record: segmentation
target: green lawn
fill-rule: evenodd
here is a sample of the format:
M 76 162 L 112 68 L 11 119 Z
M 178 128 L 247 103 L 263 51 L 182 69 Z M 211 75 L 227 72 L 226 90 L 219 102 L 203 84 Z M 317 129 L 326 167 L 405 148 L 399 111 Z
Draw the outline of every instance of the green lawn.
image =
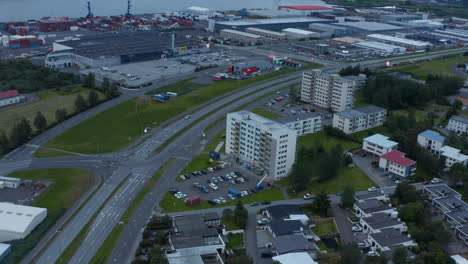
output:
M 215 162 L 210 162 L 210 158 L 211 159 L 209 155 L 205 153 L 202 153 L 197 156 L 186 166 L 182 172 L 182 174 L 190 173 L 194 171 L 206 169 L 210 167 L 214 166 L 219 163 Z
M 222 217 L 221 220 L 222 223 L 224 224 L 226 231 L 237 230 L 241 229 L 235 222 L 233 217 L 228 218 L 224 217 Z
M 223 129 L 216 135 L 215 135 L 205 149 L 205 152 L 214 151 L 220 142 L 225 141 L 225 138 L 223 138 L 223 135 L 225 135 L 226 131 L 227 130 Z M 225 144 L 222 145 L 224 146 L 220 149 L 219 153 L 220 153 L 224 152 L 225 146 Z
M 75 203 L 90 186 L 93 182 L 93 176 L 89 171 L 73 168 L 56 168 L 50 169 L 27 170 L 15 172 L 8 175 L 9 176 L 23 179 L 42 180 L 51 180 L 52 184 L 33 204 L 33 206 L 48 208 L 49 212 L 64 208 L 68 209 Z
M 305 136 L 299 137 L 298 144 L 298 146 L 307 148 L 311 148 L 315 146 L 315 144 L 321 143 L 327 151 L 331 149 L 335 146 L 339 144 L 341 145 L 343 149 L 348 149 L 353 148 L 359 146 L 359 144 L 358 143 L 342 139 L 335 137 L 328 136 L 325 132 L 326 131 L 322 131 L 317 133 L 311 134 Z
M 65 108 L 69 114 L 75 112 L 74 106 L 74 102 L 77 95 L 80 94 L 86 99 L 90 90 L 82 87 L 77 87 L 73 88 L 68 88 L 60 91 L 52 90 L 41 92 L 37 94 L 39 100 L 35 101 L 35 102 L 0 111 L 0 122 L 1 126 L 0 130 L 4 130 L 8 134 L 16 122 L 23 117 L 30 121 L 31 126 L 34 132 L 35 130 L 33 121 L 37 111 L 41 111 L 47 120 L 48 125 L 56 121 L 55 115 L 56 109 Z M 104 95 L 100 94 L 100 98 L 102 99 Z
M 243 233 L 234 234 L 230 233 L 227 235 L 228 241 L 226 244 L 226 248 L 228 249 L 239 248 L 243 248 L 244 246 L 244 238 Z
M 292 71 L 288 69 L 281 71 L 273 72 L 262 75 L 246 80 L 225 80 L 202 86 L 186 94 L 173 98 L 168 103 L 160 103 L 142 99 L 134 99 L 124 102 L 85 121 L 70 129 L 48 142 L 45 146 L 80 153 L 91 154 L 111 152 L 122 148 L 139 138 L 142 134 L 145 127 L 154 127 L 158 124 L 186 111 L 196 106 L 227 93 L 245 86 L 290 72 Z M 186 86 L 188 81 L 178 82 L 178 86 Z M 171 90 L 178 91 L 176 87 L 172 87 Z
M 55 157 L 60 156 L 73 155 L 73 154 L 65 152 L 48 149 L 41 148 L 34 152 L 33 155 L 35 157 L 42 158 Z
M 364 97 L 360 91 L 357 91 L 355 94 L 355 100 L 354 107 L 361 107 L 369 105 L 369 104 L 364 101 Z
M 281 117 L 281 115 L 271 112 L 262 108 L 255 108 L 250 111 L 252 112 L 263 117 L 270 119 L 275 119 Z
M 415 114 L 416 121 L 418 121 L 419 122 L 430 118 L 426 115 L 425 111 L 417 109 L 413 109 L 413 110 Z M 408 116 L 410 112 L 410 110 L 397 110 L 392 112 L 394 113 L 392 114 L 403 116 Z
M 133 201 L 124 214 L 120 219 L 124 224 L 120 224 L 114 227 L 112 231 L 101 246 L 96 254 L 93 258 L 90 263 L 104 263 L 108 258 L 111 254 L 121 234 L 125 227 L 125 224 L 128 223 L 136 210 L 145 197 L 152 189 L 157 180 L 162 176 L 165 171 L 176 159 L 172 158 L 167 161 L 153 176 L 145 185 Z
M 329 222 L 325 222 L 318 224 L 315 225 L 317 226 L 313 228 L 314 233 L 318 235 L 323 235 L 336 233 L 337 231 L 335 224 L 331 221 Z
M 213 206 L 209 205 L 206 201 L 202 201 L 200 204 L 192 206 L 186 206 L 184 202 L 176 198 L 170 193 L 166 193 L 163 199 L 161 200 L 160 205 L 163 213 L 178 212 L 182 211 L 197 210 L 216 207 L 234 206 L 238 200 L 231 200 L 224 204 Z M 281 200 L 285 200 L 284 196 L 279 188 L 272 188 L 257 193 L 240 198 L 244 204 L 249 204 L 253 202 L 260 202 L 266 200 L 272 201 Z M 227 198 L 227 194 L 220 193 L 219 195 Z
M 434 74 L 452 76 L 460 76 L 452 71 L 451 67 L 458 63 L 464 63 L 468 62 L 468 58 L 464 57 L 454 57 L 456 58 L 451 58 L 433 61 L 434 62 L 423 63 L 415 65 L 404 66 L 397 68 L 397 72 L 398 71 L 411 74 L 415 78 L 424 80 L 430 74 Z

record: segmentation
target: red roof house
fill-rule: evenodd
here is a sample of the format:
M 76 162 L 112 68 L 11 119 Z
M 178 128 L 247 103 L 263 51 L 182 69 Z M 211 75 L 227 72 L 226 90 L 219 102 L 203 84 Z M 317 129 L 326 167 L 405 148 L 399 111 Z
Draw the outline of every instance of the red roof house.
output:
M 387 153 L 380 156 L 382 158 L 390 161 L 401 166 L 406 167 L 412 165 L 416 163 L 414 160 L 409 159 L 405 157 L 405 153 L 401 152 L 397 150 L 393 150 L 393 151 Z
M 416 161 L 406 158 L 404 153 L 397 150 L 394 150 L 380 156 L 379 167 L 385 171 L 401 177 L 407 177 L 411 176 L 415 174 L 416 166 L 415 167 Z
M 19 92 L 16 90 L 9 90 L 11 91 L 0 92 L 0 99 L 3 99 L 12 97 L 19 96 Z

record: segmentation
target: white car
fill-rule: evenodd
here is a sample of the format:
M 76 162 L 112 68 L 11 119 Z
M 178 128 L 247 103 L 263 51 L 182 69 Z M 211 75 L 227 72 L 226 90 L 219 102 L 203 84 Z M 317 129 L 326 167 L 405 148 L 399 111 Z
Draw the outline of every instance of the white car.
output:
M 248 194 L 248 192 L 246 191 L 242 191 L 240 192 L 241 196 L 247 196 Z
M 365 248 L 369 247 L 366 243 L 362 242 L 361 243 L 357 243 L 357 246 L 360 248 Z
M 443 181 L 439 178 L 433 178 L 430 182 L 433 184 L 441 183 Z
M 364 229 L 362 227 L 358 226 L 353 226 L 352 229 L 353 232 L 360 232 Z
M 222 203 L 226 203 L 227 202 L 224 197 L 220 197 L 218 198 Z
M 369 251 L 367 254 L 367 256 L 379 256 L 377 252 L 373 251 Z
M 309 200 L 313 197 L 308 193 L 303 196 L 304 200 Z
M 379 189 L 376 187 L 371 187 L 367 189 L 369 190 L 367 191 L 372 192 L 376 191 Z
M 211 167 L 210 167 L 206 169 L 209 170 L 207 171 L 214 172 L 214 169 Z
M 185 180 L 186 179 L 184 175 L 180 175 L 179 178 L 182 178 L 180 179 Z
M 214 190 L 218 190 L 218 186 L 213 183 L 210 183 L 209 186 L 211 188 Z

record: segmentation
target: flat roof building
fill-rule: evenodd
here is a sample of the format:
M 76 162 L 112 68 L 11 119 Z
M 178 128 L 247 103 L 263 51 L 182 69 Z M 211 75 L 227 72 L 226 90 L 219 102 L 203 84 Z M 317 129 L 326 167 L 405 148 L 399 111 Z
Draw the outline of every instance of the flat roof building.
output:
M 311 31 L 301 29 L 293 28 L 284 28 L 286 29 L 282 29 L 282 33 L 286 34 L 287 35 L 289 39 L 298 39 L 309 38 L 313 37 L 317 38 L 319 37 L 319 33 Z
M 360 108 L 350 109 L 333 114 L 333 127 L 341 130 L 347 134 L 349 134 L 364 130 L 383 125 L 385 121 L 387 113 L 386 109 L 372 105 L 368 105 Z
M 468 204 L 462 200 L 456 197 L 452 197 L 448 196 L 450 197 L 445 197 L 441 198 L 433 199 L 433 203 L 434 207 L 443 213 L 446 213 L 452 211 L 464 211 L 468 210 Z
M 47 209 L 43 208 L 19 205 L 14 204 L 5 202 L 0 202 L 0 242 L 10 241 L 24 238 L 30 234 L 34 228 L 42 222 L 46 218 L 47 214 Z
M 11 246 L 9 244 L 1 243 L 0 244 L 0 262 L 1 264 L 3 260 L 8 256 L 11 251 Z
M 410 235 L 403 234 L 398 230 L 391 228 L 383 229 L 382 228 L 381 232 L 375 233 L 369 235 L 367 240 L 372 249 L 378 251 L 386 251 L 390 250 L 390 247 L 394 246 L 409 247 L 418 245 L 413 241 Z
M 450 187 L 445 184 L 439 184 L 435 185 L 425 185 L 423 189 L 423 192 L 427 195 L 429 199 L 435 199 L 449 197 L 454 197 L 460 199 L 462 198 L 462 195 Z
M 322 130 L 322 117 L 319 113 L 309 112 L 310 113 L 305 113 L 293 115 L 284 116 L 275 120 L 296 131 L 298 136 L 302 136 L 318 132 Z
M 312 257 L 306 252 L 294 252 L 296 253 L 291 253 L 283 254 L 278 256 L 274 256 L 272 259 L 275 261 L 277 261 L 282 264 L 299 264 L 297 263 L 304 264 L 318 264 L 318 262 L 314 261 Z
M 351 31 L 358 33 L 370 32 L 374 32 L 395 31 L 403 29 L 399 26 L 395 26 L 390 24 L 374 22 L 362 21 L 359 21 L 355 22 L 344 22 L 332 24 L 335 25 L 352 28 L 351 29 Z
M 377 213 L 393 214 L 397 214 L 399 213 L 395 209 L 391 207 L 391 204 L 384 203 L 383 201 L 376 199 L 369 199 L 367 200 L 359 201 L 355 203 L 354 203 L 353 207 L 358 217 L 369 217 Z
M 297 132 L 282 124 L 247 111 L 243 110 L 238 112 L 228 113 L 226 121 L 226 153 L 236 157 L 257 167 L 265 172 L 270 178 L 279 179 L 288 175 L 295 160 Z
M 331 23 L 336 21 L 334 20 L 324 19 L 307 16 L 305 17 L 288 17 L 268 19 L 244 19 L 229 21 L 217 21 L 215 24 L 215 30 L 230 29 L 243 30 L 250 27 L 260 28 L 264 29 L 273 30 L 281 30 L 287 28 L 308 28 L 310 23 Z
M 377 233 L 386 228 L 390 228 L 397 229 L 401 232 L 407 231 L 407 227 L 406 224 L 396 217 L 392 217 L 392 216 L 385 213 L 377 213 L 370 216 L 361 218 L 360 223 L 363 228 L 363 232 L 372 234 L 373 233 Z
M 260 41 L 264 38 L 263 37 L 257 34 L 253 34 L 241 31 L 228 29 L 224 29 L 220 31 L 220 35 L 222 38 L 229 39 L 236 41 L 249 42 L 256 42 Z
M 287 34 L 275 31 L 257 28 L 249 27 L 250 28 L 246 28 L 245 32 L 261 36 L 267 38 L 280 40 L 284 40 L 288 38 Z
M 17 178 L 0 176 L 0 189 L 5 188 L 17 188 L 21 185 L 22 181 L 21 179 Z
M 304 252 L 315 253 L 318 249 L 316 245 L 312 242 L 308 240 L 302 235 L 285 235 L 283 236 L 275 237 L 271 239 L 272 249 L 274 251 L 279 255 L 289 253 L 300 252 Z
M 466 166 L 468 165 L 468 156 L 461 153 L 461 150 L 449 146 L 445 146 L 441 148 L 440 149 L 440 154 L 445 162 L 445 166 L 450 168 L 453 164 L 458 163 L 462 164 Z
M 397 149 L 399 143 L 389 140 L 389 137 L 380 134 L 376 134 L 371 136 L 370 136 L 363 139 L 363 150 L 378 156 L 385 154 L 389 152 Z
M 414 50 L 423 50 L 428 47 L 432 47 L 432 43 L 414 40 L 398 37 L 381 34 L 370 34 L 366 36 L 370 39 L 389 44 L 392 44 L 408 48 Z
M 438 132 L 431 130 L 427 130 L 423 132 L 419 134 L 418 133 L 417 141 L 419 145 L 428 150 L 432 153 L 436 155 L 440 155 L 440 149 L 444 146 L 445 142 L 445 137 L 440 135 Z
M 383 42 L 367 41 L 363 41 L 365 42 L 360 42 L 353 45 L 357 47 L 369 49 L 387 55 L 403 54 L 406 53 L 406 48 L 399 46 L 389 44 L 381 43 Z

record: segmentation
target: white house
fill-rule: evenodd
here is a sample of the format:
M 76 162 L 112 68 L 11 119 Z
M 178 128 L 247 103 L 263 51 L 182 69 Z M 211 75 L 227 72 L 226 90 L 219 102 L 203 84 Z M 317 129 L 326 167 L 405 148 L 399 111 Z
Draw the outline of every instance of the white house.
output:
M 379 167 L 385 171 L 396 175 L 402 177 L 408 177 L 414 175 L 416 170 L 416 161 L 409 159 L 405 157 L 405 153 L 395 150 L 387 153 L 380 156 Z
M 443 158 L 445 161 L 445 165 L 446 167 L 450 167 L 454 164 L 456 163 L 460 163 L 466 166 L 468 163 L 468 156 L 463 154 L 462 154 L 460 150 L 449 146 L 445 146 L 440 149 L 440 154 Z
M 402 234 L 400 231 L 392 228 L 388 228 L 386 229 L 382 229 L 381 232 L 370 234 L 367 239 L 367 243 L 370 245 L 372 250 L 377 251 L 389 251 L 393 247 L 397 246 L 406 247 L 416 246 L 417 244 L 414 242 L 409 234 L 407 235 Z
M 368 217 L 364 217 L 360 219 L 360 223 L 363 228 L 363 232 L 368 233 L 376 233 L 381 232 L 382 229 L 391 228 L 400 230 L 400 232 L 404 232 L 408 230 L 406 224 L 399 219 L 397 214 L 390 215 L 385 213 L 377 213 Z
M 440 150 L 444 145 L 445 141 L 445 137 L 440 135 L 438 132 L 431 130 L 426 130 L 418 135 L 417 140 L 418 144 L 432 153 L 436 155 L 440 155 Z
M 468 118 L 461 116 L 452 116 L 450 119 L 448 124 L 446 128 L 451 131 L 453 131 L 458 134 L 468 133 Z
M 24 97 L 22 94 L 21 96 L 17 90 L 9 90 L 11 91 L 0 92 L 0 107 L 3 106 L 11 105 L 12 104 L 19 103 Z
M 369 217 L 373 215 L 373 214 L 380 213 L 390 214 L 391 215 L 397 213 L 396 209 L 392 208 L 390 204 L 384 203 L 383 201 L 375 199 L 371 199 L 367 200 L 361 201 L 354 203 L 353 208 L 357 217 Z
M 380 134 L 377 134 L 364 138 L 363 143 L 363 150 L 378 156 L 385 154 L 389 152 L 397 149 L 398 145 L 398 143 L 387 139 L 390 137 L 388 137 Z

